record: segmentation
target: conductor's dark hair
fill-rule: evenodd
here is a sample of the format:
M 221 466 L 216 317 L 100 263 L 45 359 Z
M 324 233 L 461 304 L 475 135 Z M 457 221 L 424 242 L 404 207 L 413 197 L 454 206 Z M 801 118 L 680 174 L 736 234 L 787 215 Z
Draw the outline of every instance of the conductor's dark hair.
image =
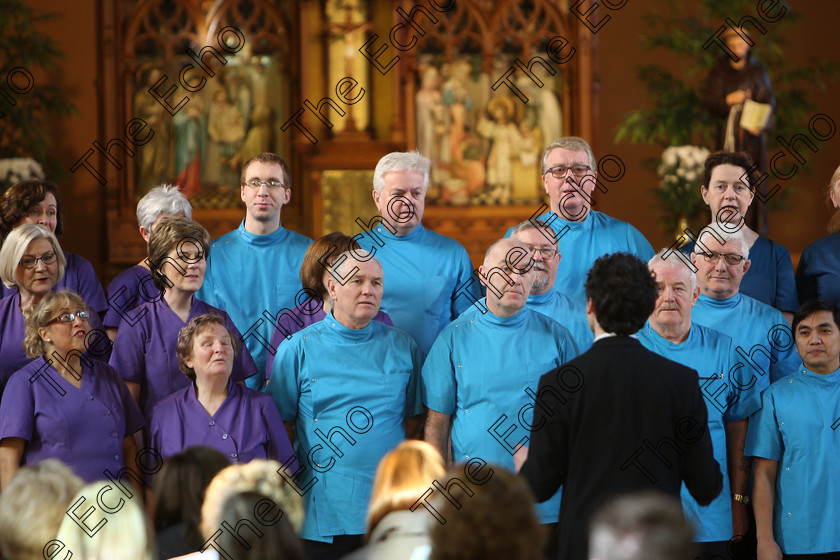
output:
M 607 332 L 628 337 L 641 329 L 654 309 L 658 293 L 656 282 L 646 264 L 634 255 L 624 252 L 618 252 L 598 258 L 588 273 L 585 285 L 586 298 L 592 300 L 596 317 L 601 327 Z

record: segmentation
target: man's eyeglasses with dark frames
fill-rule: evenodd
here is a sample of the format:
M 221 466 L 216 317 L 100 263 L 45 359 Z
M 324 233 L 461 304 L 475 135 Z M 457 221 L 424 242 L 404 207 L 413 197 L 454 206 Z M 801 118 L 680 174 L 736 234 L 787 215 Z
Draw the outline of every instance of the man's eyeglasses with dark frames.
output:
M 268 181 L 262 181 L 257 179 L 253 179 L 253 180 L 246 182 L 245 185 L 252 188 L 257 189 L 261 188 L 262 185 L 266 185 L 270 190 L 275 190 L 281 188 L 287 188 L 284 184 L 279 181 L 274 180 Z
M 591 168 L 589 166 L 579 165 L 574 165 L 570 167 L 563 165 L 557 165 L 548 169 L 544 173 L 544 175 L 551 174 L 556 179 L 564 178 L 569 170 L 571 169 L 573 175 L 579 178 L 584 176 L 591 172 Z

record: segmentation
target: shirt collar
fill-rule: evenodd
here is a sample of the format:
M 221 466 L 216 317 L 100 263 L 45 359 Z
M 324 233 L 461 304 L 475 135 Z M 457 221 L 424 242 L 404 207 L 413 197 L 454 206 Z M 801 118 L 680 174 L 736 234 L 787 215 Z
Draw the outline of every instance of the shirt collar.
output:
M 259 246 L 265 246 L 272 245 L 284 239 L 288 234 L 288 230 L 284 229 L 281 223 L 277 230 L 267 235 L 258 235 L 247 231 L 245 227 L 245 219 L 243 219 L 237 231 L 240 237 L 248 244 Z
M 374 229 L 378 235 L 379 235 L 390 240 L 405 241 L 413 240 L 423 235 L 424 229 L 421 223 L 410 233 L 404 236 L 398 236 L 390 232 L 391 231 L 380 223 Z M 370 233 L 366 233 L 366 235 L 370 235 Z

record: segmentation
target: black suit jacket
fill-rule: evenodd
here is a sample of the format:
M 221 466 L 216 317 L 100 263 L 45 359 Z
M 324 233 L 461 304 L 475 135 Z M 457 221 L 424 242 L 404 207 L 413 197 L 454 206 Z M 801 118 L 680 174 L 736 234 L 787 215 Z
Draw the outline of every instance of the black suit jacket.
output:
M 609 498 L 621 493 L 651 489 L 679 497 L 682 480 L 694 498 L 703 506 L 711 502 L 722 489 L 722 474 L 714 457 L 707 422 L 707 410 L 699 389 L 697 372 L 645 349 L 635 338 L 621 336 L 601 339 L 582 355 L 541 377 L 534 410 L 529 456 L 520 473 L 529 481 L 538 501 L 545 501 L 564 485 L 559 520 L 559 558 L 566 560 L 587 560 L 588 524 L 591 514 Z

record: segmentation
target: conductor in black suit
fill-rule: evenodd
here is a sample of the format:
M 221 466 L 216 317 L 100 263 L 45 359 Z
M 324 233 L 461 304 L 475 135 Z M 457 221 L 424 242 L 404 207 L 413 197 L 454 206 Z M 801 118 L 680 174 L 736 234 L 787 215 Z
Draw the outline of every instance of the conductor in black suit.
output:
M 720 493 L 723 484 L 720 468 L 713 455 L 704 400 L 698 389 L 698 374 L 694 370 L 664 358 L 644 348 L 632 335 L 642 328 L 654 308 L 658 290 L 646 264 L 628 253 L 617 253 L 597 259 L 587 276 L 585 287 L 587 320 L 596 337 L 590 350 L 541 377 L 536 398 L 529 450 L 520 474 L 528 480 L 539 503 L 547 499 L 564 485 L 559 516 L 559 548 L 557 557 L 563 560 L 586 560 L 588 524 L 591 514 L 613 495 L 651 488 L 678 497 L 683 482 L 700 505 L 707 505 Z

